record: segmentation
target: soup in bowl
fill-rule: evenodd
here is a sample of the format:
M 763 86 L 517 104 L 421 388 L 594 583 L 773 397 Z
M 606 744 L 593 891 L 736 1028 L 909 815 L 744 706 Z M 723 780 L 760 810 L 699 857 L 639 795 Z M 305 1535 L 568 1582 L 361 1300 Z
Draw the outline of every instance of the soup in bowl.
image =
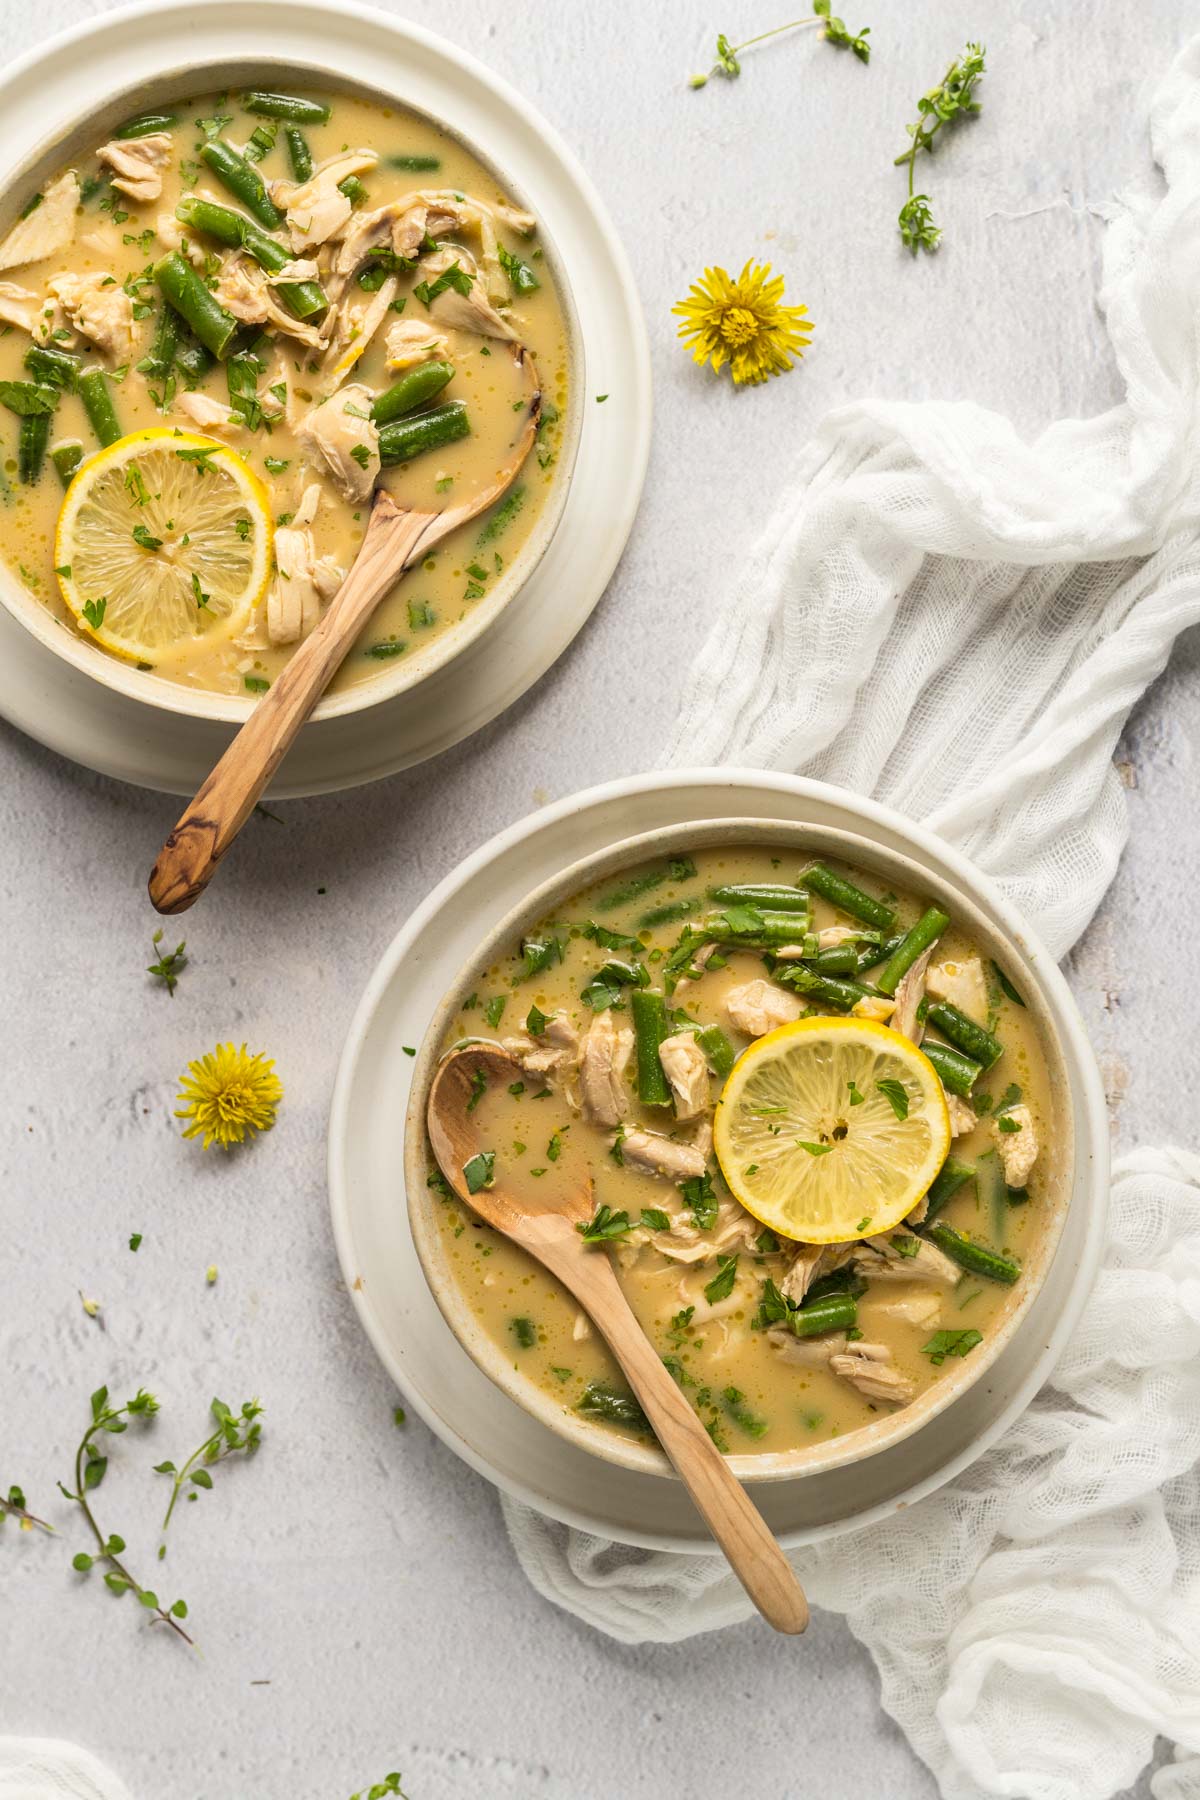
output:
M 713 1438 L 745 1479 L 779 1478 L 867 1456 L 909 1434 L 986 1373 L 1022 1319 L 1054 1255 L 1071 1187 L 1073 1124 L 1057 1034 L 1024 947 L 1002 937 L 974 901 L 907 859 L 849 833 L 743 820 L 694 824 L 604 851 L 550 884 L 501 924 L 447 997 L 422 1047 L 407 1127 L 406 1178 L 414 1237 L 428 1281 L 451 1327 L 487 1374 L 552 1429 L 613 1462 L 663 1473 L 668 1467 L 601 1337 L 567 1291 L 456 1196 L 429 1153 L 423 1113 L 434 1069 L 450 1048 L 484 1037 L 513 1057 L 513 1079 L 471 1095 L 480 1153 L 462 1173 L 468 1187 L 527 1184 L 532 1194 L 589 1192 L 586 1253 L 612 1256 L 626 1298 Z
M 10 226 L 0 241 L 0 498 L 8 604 L 53 648 L 123 691 L 207 716 L 240 718 L 313 631 L 358 550 L 375 486 L 421 512 L 461 503 L 494 483 L 533 411 L 539 424 L 534 449 L 505 498 L 447 538 L 382 601 L 318 710 L 328 715 L 382 698 L 444 663 L 514 594 L 550 537 L 565 495 L 578 429 L 569 295 L 537 217 L 479 156 L 439 123 L 362 90 L 281 71 L 255 85 L 139 91 L 134 111 L 77 129 L 10 191 Z

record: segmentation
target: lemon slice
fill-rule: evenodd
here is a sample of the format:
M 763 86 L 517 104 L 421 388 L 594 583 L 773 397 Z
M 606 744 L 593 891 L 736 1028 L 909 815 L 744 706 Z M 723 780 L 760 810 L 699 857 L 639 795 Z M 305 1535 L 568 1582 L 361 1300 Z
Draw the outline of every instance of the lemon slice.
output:
M 714 1118 L 714 1145 L 725 1181 L 739 1202 L 760 1221 L 788 1238 L 814 1243 L 844 1242 L 891 1229 L 916 1205 L 940 1169 L 951 1143 L 944 1090 L 931 1063 L 912 1041 L 880 1023 L 858 1018 L 810 1016 L 769 1033 L 750 1046 L 737 1062 L 724 1087 Z
M 102 647 L 127 660 L 159 666 L 238 633 L 263 595 L 270 577 L 273 529 L 268 499 L 262 484 L 233 449 L 210 438 L 158 426 L 124 436 L 86 460 L 70 484 L 60 512 L 55 541 L 56 571 L 64 601 L 78 622 Z

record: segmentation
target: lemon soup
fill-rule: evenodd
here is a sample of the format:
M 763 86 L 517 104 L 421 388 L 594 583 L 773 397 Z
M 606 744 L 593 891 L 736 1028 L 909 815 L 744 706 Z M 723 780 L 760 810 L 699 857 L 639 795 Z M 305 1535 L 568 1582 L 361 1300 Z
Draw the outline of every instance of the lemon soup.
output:
M 1046 1058 L 1018 987 L 943 911 L 848 868 L 798 862 L 747 844 L 646 863 L 586 888 L 527 933 L 466 998 L 445 1042 L 497 1038 L 520 1065 L 512 1083 L 480 1082 L 471 1102 L 482 1149 L 463 1173 L 471 1192 L 497 1180 L 590 1189 L 589 1252 L 612 1256 L 633 1309 L 722 1450 L 782 1453 L 853 1431 L 923 1395 L 987 1340 L 1019 1291 L 1054 1165 Z M 648 1426 L 587 1316 L 539 1265 L 475 1217 L 431 1168 L 446 1259 L 476 1318 L 513 1364 L 568 1409 L 642 1436 Z
M 333 685 L 358 682 L 453 630 L 495 587 L 532 533 L 554 478 L 568 370 L 565 316 L 538 241 L 537 224 L 458 141 L 417 115 L 336 93 L 212 93 L 131 119 L 29 196 L 0 247 L 0 514 L 11 571 L 67 623 L 111 654 L 188 686 L 226 693 L 262 693 L 318 621 L 357 551 L 377 483 L 409 507 L 434 512 L 489 489 L 534 416 L 538 438 L 515 487 L 491 511 L 453 533 L 384 600 Z

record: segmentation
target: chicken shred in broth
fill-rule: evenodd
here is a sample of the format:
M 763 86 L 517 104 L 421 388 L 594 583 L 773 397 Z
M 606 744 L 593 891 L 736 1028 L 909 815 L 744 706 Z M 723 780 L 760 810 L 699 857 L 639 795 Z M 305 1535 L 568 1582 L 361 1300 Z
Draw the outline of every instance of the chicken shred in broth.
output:
M 526 934 L 466 998 L 443 1047 L 480 1037 L 501 1041 L 521 1062 L 521 1080 L 477 1093 L 477 1129 L 492 1158 L 473 1178 L 594 1186 L 590 1254 L 611 1254 L 635 1312 L 720 1448 L 731 1453 L 787 1452 L 844 1435 L 909 1404 L 948 1375 L 996 1329 L 1021 1287 L 1021 1265 L 1040 1233 L 1056 1159 L 1045 1055 L 1024 1000 L 1004 973 L 943 914 L 852 869 L 803 863 L 748 844 L 650 862 L 587 888 Z M 731 1063 L 757 1037 L 808 1012 L 875 1019 L 922 1045 L 945 1085 L 953 1143 L 941 1173 L 898 1228 L 816 1246 L 781 1238 L 744 1210 L 726 1187 L 712 1150 L 714 1111 Z M 534 1261 L 471 1214 L 430 1166 L 443 1252 L 472 1311 L 511 1364 L 564 1407 L 641 1437 L 648 1429 L 605 1346 L 571 1297 Z M 666 1014 L 655 1071 L 670 1102 L 647 1104 L 641 1034 L 660 997 Z M 806 910 L 796 944 L 783 943 L 765 886 Z M 819 886 L 886 921 L 875 926 L 816 891 Z M 900 974 L 890 995 L 877 991 L 887 969 Z M 967 1057 L 964 1040 L 992 1062 Z
M 176 683 L 228 694 L 262 694 L 315 626 L 357 552 L 376 480 L 412 507 L 434 512 L 488 488 L 506 462 L 532 397 L 519 348 L 530 350 L 541 391 L 538 437 L 513 490 L 489 513 L 455 531 L 385 598 L 331 685 L 344 688 L 411 658 L 471 615 L 521 555 L 554 482 L 567 397 L 567 327 L 531 214 L 512 204 L 491 173 L 458 141 L 420 116 L 353 96 L 296 91 L 288 95 L 203 94 L 129 121 L 30 195 L 0 247 L 0 516 L 12 572 L 68 626 L 88 637 L 99 614 L 65 604 L 57 579 L 54 533 L 65 486 L 78 466 L 117 435 L 163 425 L 229 445 L 262 482 L 275 533 L 269 588 L 232 636 L 213 625 L 200 587 L 186 629 L 143 666 Z M 188 538 L 172 520 L 142 535 L 150 578 L 188 580 Z

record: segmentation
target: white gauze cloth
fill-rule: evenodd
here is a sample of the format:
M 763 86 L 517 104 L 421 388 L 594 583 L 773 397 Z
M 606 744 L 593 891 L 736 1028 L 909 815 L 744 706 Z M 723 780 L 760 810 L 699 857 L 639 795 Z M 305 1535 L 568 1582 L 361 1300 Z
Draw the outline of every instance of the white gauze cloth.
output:
M 86 1750 L 61 1740 L 11 1737 L 0 1737 L 0 1800 L 132 1800 L 129 1791 L 117 1777 Z
M 1200 38 L 1179 56 L 1152 102 L 1150 133 L 1167 188 L 1123 205 L 1106 230 L 1102 302 L 1127 398 L 1094 420 L 1059 422 L 1027 445 L 1006 420 L 970 404 L 867 402 L 837 410 L 820 427 L 688 677 L 668 760 L 789 769 L 875 795 L 942 833 L 992 876 L 1061 956 L 1085 927 L 1113 875 L 1128 825 L 1111 753 L 1130 707 L 1164 666 L 1176 634 L 1200 617 L 1200 347 Z M 891 1520 L 794 1555 L 813 1602 L 844 1614 L 881 1669 L 883 1701 L 951 1799 L 1104 1800 L 1136 1779 L 1161 1733 L 1177 1746 L 1177 1761 L 1151 1778 L 1157 1800 L 1200 1800 L 1200 1157 L 1146 1150 L 1117 1164 L 1107 1260 L 1074 1340 L 1041 1396 L 1007 1437 L 953 1484 Z M 645 1552 L 605 1543 L 505 1502 L 507 1525 L 526 1573 L 545 1596 L 622 1641 L 674 1640 L 749 1616 L 749 1604 L 720 1559 Z

